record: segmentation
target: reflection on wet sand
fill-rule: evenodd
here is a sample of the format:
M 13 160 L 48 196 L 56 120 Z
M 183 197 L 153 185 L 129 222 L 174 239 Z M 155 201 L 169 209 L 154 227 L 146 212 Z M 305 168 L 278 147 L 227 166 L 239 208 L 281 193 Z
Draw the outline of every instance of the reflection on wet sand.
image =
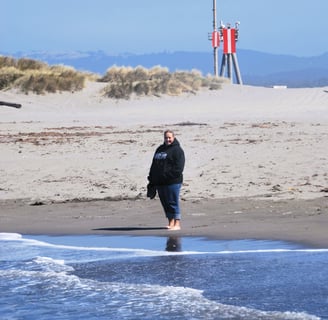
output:
M 174 252 L 178 252 L 182 251 L 181 240 L 181 238 L 177 236 L 169 236 L 166 243 L 166 251 Z

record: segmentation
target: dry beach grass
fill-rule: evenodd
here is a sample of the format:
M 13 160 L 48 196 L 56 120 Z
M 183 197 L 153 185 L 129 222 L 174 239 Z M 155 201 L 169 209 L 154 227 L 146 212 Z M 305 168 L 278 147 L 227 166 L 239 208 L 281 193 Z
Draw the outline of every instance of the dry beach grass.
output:
M 103 76 L 86 72 L 76 71 L 74 68 L 61 65 L 50 66 L 43 62 L 27 58 L 14 59 L 14 58 L 0 55 L 0 90 L 6 90 L 15 88 L 26 94 L 32 92 L 38 94 L 54 93 L 67 91 L 70 92 L 79 91 L 83 89 L 87 80 L 99 81 L 106 84 L 99 93 L 108 98 L 117 99 L 129 99 L 132 95 L 142 96 L 178 95 L 182 93 L 190 92 L 194 93 L 202 88 L 208 88 L 213 91 L 220 88 L 225 79 L 209 76 L 204 77 L 199 71 L 195 70 L 190 72 L 182 71 L 169 72 L 169 70 L 160 66 L 156 66 L 150 69 L 139 66 L 135 67 L 115 66 L 110 67 Z

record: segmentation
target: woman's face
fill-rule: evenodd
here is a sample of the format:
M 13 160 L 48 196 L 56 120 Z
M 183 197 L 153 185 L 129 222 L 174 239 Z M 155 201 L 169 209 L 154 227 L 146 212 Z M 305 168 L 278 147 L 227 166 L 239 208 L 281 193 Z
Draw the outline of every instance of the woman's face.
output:
M 172 144 L 174 140 L 174 136 L 173 133 L 169 132 L 168 132 L 166 133 L 165 133 L 164 137 L 164 141 L 166 145 L 168 145 Z

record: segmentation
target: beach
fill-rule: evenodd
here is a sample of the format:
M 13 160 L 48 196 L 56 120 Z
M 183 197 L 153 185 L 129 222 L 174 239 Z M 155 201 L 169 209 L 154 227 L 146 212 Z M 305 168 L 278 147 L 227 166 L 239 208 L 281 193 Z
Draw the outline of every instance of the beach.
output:
M 171 128 L 187 154 L 183 186 L 181 191 L 182 231 L 174 231 L 180 236 L 202 236 L 214 239 L 268 239 L 292 241 L 320 247 L 328 247 L 328 237 L 325 229 L 328 211 L 327 197 L 328 185 L 327 157 L 328 143 L 328 96 L 326 88 L 280 89 L 254 87 L 225 84 L 221 90 L 185 94 L 181 96 L 148 97 L 117 101 L 102 97 L 99 93 L 103 84 L 90 82 L 83 91 L 40 95 L 19 93 L 13 90 L 0 92 L 0 100 L 23 104 L 21 109 L 0 106 L 0 139 L 1 149 L 0 172 L 0 231 L 27 234 L 86 234 L 167 236 L 171 232 L 163 228 L 166 223 L 158 198 L 151 200 L 146 198 L 147 175 L 155 148 L 162 143 L 164 129 Z
M 327 291 L 328 238 L 327 234 L 328 210 L 327 198 L 328 96 L 326 88 L 298 89 L 260 88 L 225 84 L 221 90 L 189 93 L 179 96 L 148 97 L 117 101 L 102 97 L 100 93 L 103 84 L 90 82 L 82 92 L 66 92 L 42 95 L 24 94 L 12 90 L 0 92 L 0 101 L 22 104 L 21 108 L 0 106 L 0 290 L 7 293 L 0 298 L 1 313 L 4 318 L 37 319 L 132 319 L 286 319 L 315 320 L 328 318 Z M 153 200 L 146 197 L 147 176 L 155 149 L 162 141 L 165 128 L 174 131 L 185 152 L 186 164 L 181 192 L 182 230 L 174 231 L 165 228 L 167 222 L 157 195 Z

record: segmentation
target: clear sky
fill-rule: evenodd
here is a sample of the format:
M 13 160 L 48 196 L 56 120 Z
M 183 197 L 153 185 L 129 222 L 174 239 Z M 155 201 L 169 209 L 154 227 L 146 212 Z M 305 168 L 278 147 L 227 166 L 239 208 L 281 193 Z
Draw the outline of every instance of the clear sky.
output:
M 208 39 L 208 34 L 213 28 L 213 0 L 0 0 L 1 15 L 0 22 L 0 53 L 14 53 L 20 51 L 28 52 L 37 50 L 52 52 L 75 51 L 93 51 L 102 50 L 110 54 L 133 53 L 137 54 L 170 51 L 199 51 L 204 52 L 212 50 L 211 43 Z M 327 35 L 328 31 L 328 0 L 217 0 L 217 19 L 226 23 L 240 21 L 240 35 L 239 48 L 248 49 L 277 54 L 290 54 L 300 56 L 308 56 L 319 55 L 328 51 Z

